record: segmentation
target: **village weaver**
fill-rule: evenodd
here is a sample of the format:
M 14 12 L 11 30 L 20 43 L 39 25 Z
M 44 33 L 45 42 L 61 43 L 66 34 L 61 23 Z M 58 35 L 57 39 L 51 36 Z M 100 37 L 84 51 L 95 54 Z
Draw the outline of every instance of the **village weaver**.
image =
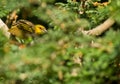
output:
M 34 37 L 34 36 L 42 34 L 46 32 L 47 31 L 45 27 L 41 25 L 37 24 L 39 25 L 35 25 L 29 21 L 25 20 L 19 20 L 15 23 L 14 23 L 8 31 L 12 34 L 11 35 L 21 39 L 26 39 L 30 37 Z

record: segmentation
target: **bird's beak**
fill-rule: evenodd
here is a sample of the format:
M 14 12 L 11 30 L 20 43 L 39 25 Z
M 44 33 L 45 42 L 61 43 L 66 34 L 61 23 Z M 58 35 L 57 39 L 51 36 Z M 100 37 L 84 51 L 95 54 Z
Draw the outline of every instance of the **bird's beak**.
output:
M 48 31 L 46 29 L 42 30 L 46 33 Z

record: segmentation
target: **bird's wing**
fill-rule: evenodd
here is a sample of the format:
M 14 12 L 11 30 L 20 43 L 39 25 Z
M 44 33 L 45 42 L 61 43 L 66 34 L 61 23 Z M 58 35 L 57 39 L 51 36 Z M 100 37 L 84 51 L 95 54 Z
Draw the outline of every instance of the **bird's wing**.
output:
M 33 24 L 30 22 L 26 20 L 19 20 L 19 22 L 18 20 L 16 24 L 18 27 L 19 28 L 26 31 L 33 33 L 34 31 L 34 24 Z

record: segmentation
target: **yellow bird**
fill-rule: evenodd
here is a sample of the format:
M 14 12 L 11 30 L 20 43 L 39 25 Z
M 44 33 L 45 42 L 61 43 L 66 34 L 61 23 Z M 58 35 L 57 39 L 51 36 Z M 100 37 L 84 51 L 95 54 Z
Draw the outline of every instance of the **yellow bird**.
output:
M 12 35 L 18 38 L 23 39 L 27 39 L 25 38 L 31 37 L 42 34 L 48 31 L 46 29 L 44 26 L 37 24 L 39 25 L 35 25 L 29 21 L 25 20 L 20 20 L 18 21 L 12 25 L 12 27 L 8 30 L 11 34 Z

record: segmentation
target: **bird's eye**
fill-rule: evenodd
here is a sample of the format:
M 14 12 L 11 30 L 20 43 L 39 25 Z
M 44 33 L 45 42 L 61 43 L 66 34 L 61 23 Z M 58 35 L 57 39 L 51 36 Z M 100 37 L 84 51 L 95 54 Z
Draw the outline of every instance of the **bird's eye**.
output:
M 41 26 L 40 29 L 42 29 Z
M 42 27 L 38 27 L 42 30 L 46 29 Z

